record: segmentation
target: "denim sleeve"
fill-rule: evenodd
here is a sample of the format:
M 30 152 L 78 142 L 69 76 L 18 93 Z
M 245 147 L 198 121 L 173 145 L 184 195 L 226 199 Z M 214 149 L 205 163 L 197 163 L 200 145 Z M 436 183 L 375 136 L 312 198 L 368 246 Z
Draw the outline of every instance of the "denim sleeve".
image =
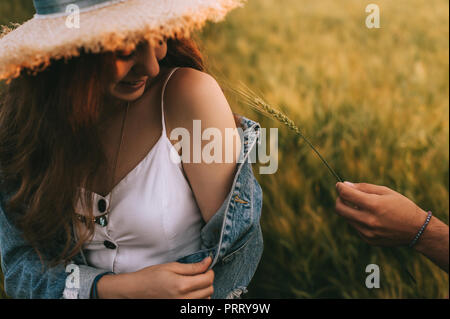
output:
M 8 219 L 2 207 L 2 195 L 0 192 L 0 248 L 1 266 L 4 277 L 4 288 L 7 295 L 12 298 L 29 299 L 89 299 L 92 285 L 96 276 L 109 270 L 99 269 L 85 265 L 72 263 L 65 267 L 61 264 L 57 266 L 49 268 L 45 268 L 42 264 L 36 252 L 23 238 L 19 231 Z M 70 269 L 67 273 L 65 269 Z

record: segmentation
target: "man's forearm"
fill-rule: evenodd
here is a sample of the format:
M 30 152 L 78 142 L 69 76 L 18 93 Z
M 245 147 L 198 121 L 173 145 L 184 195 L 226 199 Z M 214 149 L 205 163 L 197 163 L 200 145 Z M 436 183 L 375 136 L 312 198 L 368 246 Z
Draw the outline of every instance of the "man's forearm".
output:
M 449 227 L 444 223 L 437 218 L 436 217 L 432 217 L 429 224 L 420 238 L 414 247 L 416 250 L 424 255 L 448 273 L 449 267 Z

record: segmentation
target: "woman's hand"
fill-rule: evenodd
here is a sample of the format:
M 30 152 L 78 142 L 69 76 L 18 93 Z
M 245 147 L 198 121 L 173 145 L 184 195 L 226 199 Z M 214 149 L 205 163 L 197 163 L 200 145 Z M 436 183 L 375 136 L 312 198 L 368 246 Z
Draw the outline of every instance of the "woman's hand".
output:
M 336 209 L 337 213 L 345 218 L 360 234 L 363 239 L 371 245 L 392 246 L 409 244 L 413 239 L 427 218 L 427 213 L 406 197 L 386 187 L 363 183 L 355 184 L 346 182 L 336 184 L 339 195 L 336 201 Z
M 98 281 L 97 286 L 98 294 L 99 298 L 123 298 L 144 299 L 161 298 L 166 299 L 179 298 L 194 299 L 201 299 L 210 298 L 213 293 L 213 288 L 214 272 L 208 268 L 212 261 L 211 257 L 207 257 L 202 262 L 191 264 L 184 264 L 175 262 L 147 267 L 136 272 L 112 275 L 105 275 Z

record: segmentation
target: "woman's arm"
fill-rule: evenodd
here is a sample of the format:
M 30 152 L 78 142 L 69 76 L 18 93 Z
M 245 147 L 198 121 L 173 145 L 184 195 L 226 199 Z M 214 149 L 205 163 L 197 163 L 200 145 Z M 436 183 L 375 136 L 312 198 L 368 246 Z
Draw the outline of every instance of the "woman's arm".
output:
M 172 77 L 167 86 L 164 100 L 167 127 L 167 131 L 170 140 L 171 129 L 182 128 L 187 130 L 190 136 L 189 145 L 182 146 L 182 166 L 204 219 L 207 223 L 220 207 L 230 190 L 237 164 L 237 159 L 241 150 L 241 142 L 232 111 L 220 87 L 214 78 L 208 74 L 191 68 L 180 68 Z
M 69 274 L 63 264 L 50 268 L 44 268 L 37 254 L 31 246 L 25 242 L 20 233 L 7 218 L 2 207 L 0 193 L 0 244 L 1 266 L 4 276 L 4 286 L 6 294 L 11 298 L 32 299 L 52 299 L 71 298 L 90 299 L 95 276 L 109 271 L 80 264 L 70 264 L 68 269 L 75 269 L 67 286 L 66 281 Z M 207 298 L 213 294 L 214 271 L 207 269 L 213 260 L 209 257 L 200 263 L 190 264 L 172 263 L 147 267 L 137 272 L 113 275 L 105 275 L 97 282 L 97 293 L 99 298 Z
M 126 273 L 115 275 L 105 275 L 99 280 L 97 285 L 98 297 L 101 299 L 122 299 L 126 298 L 139 299 L 170 299 L 174 298 L 191 299 L 201 299 L 210 298 L 214 291 L 213 287 L 214 275 L 213 270 L 207 270 L 212 261 L 212 257 L 208 257 L 199 263 L 185 264 L 175 262 L 147 267 L 132 273 Z

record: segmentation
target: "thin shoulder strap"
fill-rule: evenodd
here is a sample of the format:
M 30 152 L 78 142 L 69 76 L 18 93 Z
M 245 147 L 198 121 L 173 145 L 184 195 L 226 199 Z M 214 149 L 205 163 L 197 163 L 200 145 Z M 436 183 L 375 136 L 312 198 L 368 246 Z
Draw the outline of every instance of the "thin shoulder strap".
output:
M 165 81 L 162 89 L 161 100 L 161 105 L 162 123 L 163 131 L 164 135 L 166 133 L 166 129 L 164 111 L 164 94 L 166 86 L 168 82 L 172 75 L 179 67 L 175 67 L 170 73 L 167 77 Z

